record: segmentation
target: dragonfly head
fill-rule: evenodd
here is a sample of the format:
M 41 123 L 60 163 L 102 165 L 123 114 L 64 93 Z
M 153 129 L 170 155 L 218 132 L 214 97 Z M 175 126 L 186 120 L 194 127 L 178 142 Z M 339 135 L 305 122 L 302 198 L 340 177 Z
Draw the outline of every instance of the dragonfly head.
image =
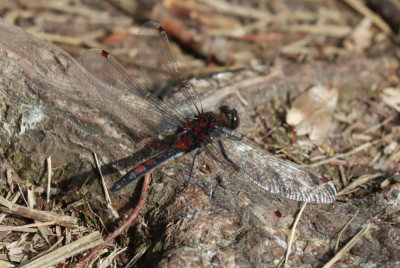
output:
M 220 114 L 220 121 L 219 123 L 224 126 L 232 129 L 236 129 L 239 125 L 240 121 L 239 116 L 236 110 L 231 108 L 227 106 L 222 106 L 219 108 Z

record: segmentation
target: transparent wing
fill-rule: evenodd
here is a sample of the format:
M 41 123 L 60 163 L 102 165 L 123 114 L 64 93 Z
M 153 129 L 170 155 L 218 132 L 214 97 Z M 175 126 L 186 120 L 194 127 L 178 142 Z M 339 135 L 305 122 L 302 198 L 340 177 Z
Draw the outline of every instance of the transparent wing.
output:
M 150 89 L 154 94 L 164 96 L 165 101 L 177 109 L 189 120 L 202 111 L 201 102 L 196 92 L 189 82 L 185 79 L 178 68 L 175 57 L 172 51 L 166 34 L 164 30 L 159 24 L 152 22 L 147 22 L 141 26 L 139 31 L 138 52 L 138 57 L 141 70 L 146 82 L 146 87 Z
M 96 83 L 97 90 L 105 102 L 105 109 L 112 109 L 112 113 L 121 118 L 126 125 L 135 128 L 135 130 L 146 134 L 145 127 L 154 130 L 159 133 L 166 134 L 174 132 L 178 126 L 185 122 L 186 118 L 173 107 L 162 102 L 153 95 L 136 80 L 129 75 L 122 65 L 121 65 L 110 55 L 106 51 L 98 49 L 90 49 L 82 55 L 81 61 L 86 70 L 103 83 Z
M 282 159 L 267 152 L 254 144 L 243 135 L 230 129 L 222 128 L 220 137 L 213 142 L 206 145 L 206 152 L 213 158 L 219 162 L 226 174 L 228 183 L 239 187 L 250 195 L 254 194 L 259 197 L 268 192 L 291 199 L 299 201 L 315 203 L 330 203 L 335 201 L 336 191 L 332 183 L 328 181 L 325 177 L 315 174 L 291 162 Z

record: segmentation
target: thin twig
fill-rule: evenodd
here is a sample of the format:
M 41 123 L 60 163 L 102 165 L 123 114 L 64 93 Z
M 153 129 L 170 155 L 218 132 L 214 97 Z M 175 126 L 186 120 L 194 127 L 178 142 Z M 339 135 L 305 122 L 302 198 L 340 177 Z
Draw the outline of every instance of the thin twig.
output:
M 46 203 L 49 203 L 50 201 L 50 197 L 51 181 L 52 172 L 51 165 L 51 157 L 50 155 L 47 159 L 47 188 L 46 195 L 47 193 L 46 199 Z
M 48 253 L 53 251 L 54 249 L 58 247 L 58 246 L 64 239 L 64 237 L 60 237 L 56 243 L 55 243 L 50 247 L 46 250 L 42 252 L 36 256 L 31 259 L 30 258 L 30 262 L 31 262 L 39 258 Z
M 372 222 L 380 217 L 384 217 L 387 216 L 392 215 L 398 211 L 400 207 L 396 206 L 397 202 L 394 202 L 391 207 L 385 208 L 377 213 L 375 216 L 371 217 L 363 227 L 340 251 L 339 250 L 336 254 L 330 261 L 323 266 L 323 268 L 329 268 L 353 247 L 362 237 L 369 229 L 372 225 Z
M 309 195 L 306 201 L 307 202 L 304 202 L 296 218 L 292 228 L 286 252 L 285 257 L 278 265 L 279 268 L 282 264 L 282 262 L 285 268 L 290 254 L 290 249 L 293 243 L 294 239 L 294 237 L 297 225 L 304 210 L 309 201 L 313 198 L 313 196 L 321 190 L 321 188 L 325 187 L 329 187 L 328 184 L 320 184 L 319 186 L 314 188 L 313 190 Z
M 372 225 L 368 222 L 357 234 L 357 235 L 352 238 L 333 258 L 322 267 L 324 268 L 329 268 L 353 247 L 362 237 L 369 229 L 371 226 Z
M 282 75 L 282 71 L 279 69 L 274 69 L 273 71 L 265 75 L 249 78 L 224 87 L 202 99 L 203 107 L 205 110 L 213 109 L 219 101 L 228 95 L 233 94 L 237 91 L 248 91 L 260 85 L 265 85 L 269 81 L 273 79 Z
M 95 41 L 87 38 L 85 36 L 81 37 L 73 37 L 55 34 L 36 31 L 33 29 L 27 29 L 28 32 L 38 37 L 46 40 L 52 42 L 71 45 L 75 46 L 100 47 L 104 47 L 104 45 L 102 45 Z
M 359 13 L 368 18 L 379 28 L 386 34 L 388 35 L 392 35 L 393 33 L 391 29 L 387 23 L 379 16 L 366 7 L 362 1 L 358 0 L 342 0 L 345 2 Z
M 5 231 L 15 231 L 21 229 L 34 227 L 45 226 L 53 225 L 56 223 L 53 221 L 49 221 L 51 222 L 40 222 L 32 224 L 29 224 L 21 226 L 0 226 L 0 232 Z
M 345 186 L 349 185 L 348 184 L 348 180 L 344 170 L 343 166 L 339 166 L 339 168 L 340 176 L 342 180 L 342 184 Z
M 339 158 L 344 158 L 351 155 L 363 150 L 364 150 L 371 146 L 376 144 L 377 143 L 382 141 L 380 140 L 376 140 L 373 142 L 368 142 L 361 145 L 346 153 L 338 154 L 337 154 L 332 157 L 328 159 L 323 160 L 309 165 L 305 165 L 303 166 L 311 167 L 320 166 L 334 161 L 338 159 Z
M 397 115 L 396 113 L 395 115 L 393 115 L 387 118 L 383 121 L 375 125 L 370 127 L 363 132 L 363 134 L 367 134 L 368 133 L 376 130 L 385 125 L 391 121 L 398 116 Z
M 149 186 L 150 178 L 150 173 L 147 173 L 144 178 L 144 180 L 141 194 L 139 202 L 137 206 L 132 214 L 125 223 L 118 228 L 115 232 L 108 236 L 104 243 L 100 244 L 89 254 L 80 262 L 74 267 L 76 268 L 80 268 L 84 266 L 94 255 L 108 243 L 124 231 L 137 217 L 145 201 L 148 187 Z
M 244 106 L 248 106 L 248 103 L 245 99 L 241 94 L 240 91 L 236 91 L 235 93 L 240 101 L 243 105 Z

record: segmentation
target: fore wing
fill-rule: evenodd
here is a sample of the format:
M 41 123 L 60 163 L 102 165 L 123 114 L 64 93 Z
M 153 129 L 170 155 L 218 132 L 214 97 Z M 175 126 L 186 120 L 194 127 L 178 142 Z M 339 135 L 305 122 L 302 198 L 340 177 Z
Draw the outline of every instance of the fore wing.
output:
M 322 176 L 309 171 L 296 164 L 273 155 L 256 145 L 241 134 L 230 129 L 223 128 L 220 136 L 213 142 L 206 145 L 206 152 L 218 161 L 228 176 L 227 182 L 237 186 L 246 191 L 250 191 L 250 194 L 255 194 L 261 196 L 267 192 L 298 201 L 316 203 L 331 203 L 335 201 L 336 191 L 332 183 Z
M 109 109 L 111 113 L 121 118 L 124 123 L 132 128 L 146 134 L 145 127 L 154 131 L 160 134 L 167 134 L 172 133 L 176 130 L 177 126 L 182 125 L 186 119 L 172 107 L 164 103 L 158 99 L 146 88 L 135 79 L 128 74 L 124 67 L 105 51 L 100 49 L 90 49 L 82 55 L 81 61 L 86 70 L 99 81 L 93 81 L 99 94 L 104 101 L 104 108 Z
M 146 82 L 146 86 L 155 94 L 162 97 L 169 105 L 175 107 L 187 120 L 191 119 L 202 111 L 201 102 L 195 90 L 191 85 L 184 77 L 178 67 L 175 56 L 171 48 L 165 31 L 159 24 L 152 22 L 147 22 L 141 26 L 139 31 L 138 52 L 138 58 L 141 70 Z

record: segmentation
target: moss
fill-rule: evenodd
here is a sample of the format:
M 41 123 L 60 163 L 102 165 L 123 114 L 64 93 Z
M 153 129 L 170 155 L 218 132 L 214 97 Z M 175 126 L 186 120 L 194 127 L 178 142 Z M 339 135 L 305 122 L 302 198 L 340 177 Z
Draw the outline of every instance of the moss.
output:
M 10 162 L 13 168 L 19 175 L 23 180 L 28 179 L 37 180 L 40 176 L 44 169 L 32 168 L 32 161 L 31 161 L 29 156 L 21 154 L 22 153 L 17 153 L 12 156 L 12 157 Z

